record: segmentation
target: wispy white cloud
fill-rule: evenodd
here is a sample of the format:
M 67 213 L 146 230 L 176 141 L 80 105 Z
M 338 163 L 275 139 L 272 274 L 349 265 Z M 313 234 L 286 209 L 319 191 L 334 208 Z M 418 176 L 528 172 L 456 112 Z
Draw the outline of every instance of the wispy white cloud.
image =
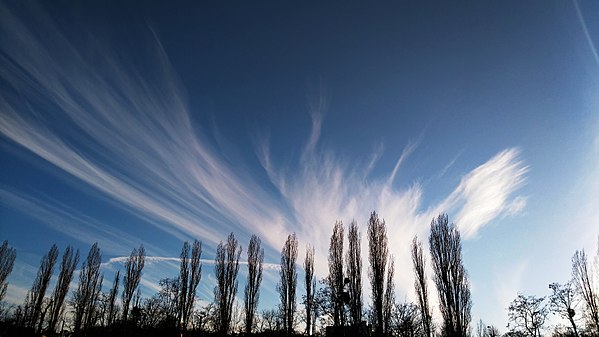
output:
M 269 197 L 242 172 L 234 172 L 221 157 L 200 140 L 198 130 L 193 128 L 181 88 L 158 42 L 154 39 L 150 44 L 148 55 L 154 57 L 155 74 L 141 77 L 139 69 L 127 69 L 107 50 L 93 50 L 91 58 L 85 58 L 58 30 L 45 16 L 39 21 L 47 23 L 36 30 L 27 25 L 5 8 L 2 12 L 2 49 L 7 57 L 2 59 L 2 75 L 18 95 L 3 92 L 1 101 L 0 133 L 61 169 L 114 199 L 119 204 L 173 235 L 180 237 L 191 235 L 211 243 L 218 243 L 223 231 L 232 231 L 242 222 L 253 228 L 261 228 L 265 223 L 276 224 L 282 218 L 274 209 L 266 206 Z M 35 101 L 44 103 L 33 107 L 28 101 Z M 44 104 L 56 109 L 39 110 Z M 66 122 L 68 126 L 56 124 Z M 40 30 L 44 32 L 42 40 Z
M 457 213 L 455 220 L 465 238 L 471 238 L 479 231 L 481 227 L 502 214 L 516 214 L 524 208 L 526 201 L 525 197 L 519 196 L 512 199 L 513 194 L 525 183 L 525 175 L 528 169 L 519 158 L 519 149 L 512 148 L 504 150 L 482 165 L 478 167 L 463 177 L 458 186 L 450 196 L 441 204 L 443 209 L 451 209 L 457 205 L 461 207 Z

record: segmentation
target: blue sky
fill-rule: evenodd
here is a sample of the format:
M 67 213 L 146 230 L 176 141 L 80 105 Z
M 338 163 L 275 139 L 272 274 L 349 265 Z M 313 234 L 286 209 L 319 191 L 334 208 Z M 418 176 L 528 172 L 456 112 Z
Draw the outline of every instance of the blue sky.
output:
M 252 233 L 261 236 L 270 270 L 265 271 L 261 309 L 276 306 L 275 286 L 280 247 L 288 233 L 297 232 L 302 256 L 307 242 L 316 246 L 318 277 L 326 275 L 326 250 L 334 221 L 359 222 L 364 233 L 366 220 L 374 209 L 386 220 L 396 267 L 397 298 L 414 299 L 408 246 L 414 234 L 426 239 L 431 218 L 445 211 L 463 232 L 464 260 L 473 284 L 473 318 L 505 327 L 507 307 L 518 292 L 545 296 L 549 282 L 566 282 L 570 274 L 570 258 L 576 249 L 597 250 L 599 185 L 599 58 L 596 47 L 599 39 L 599 5 L 591 1 L 567 1 L 476 3 L 285 4 L 274 2 L 250 3 L 88 4 L 66 1 L 54 6 L 7 1 L 0 12 L 0 236 L 17 249 L 17 260 L 6 299 L 20 304 L 34 277 L 40 258 L 55 241 L 62 250 L 69 243 L 85 253 L 96 240 L 102 249 L 106 279 L 110 279 L 131 249 L 143 243 L 150 257 L 142 284 L 144 296 L 153 293 L 159 278 L 176 276 L 178 256 L 183 240 L 203 240 L 206 263 L 199 298 L 211 302 L 214 280 L 209 264 L 217 244 L 233 230 L 245 248 Z

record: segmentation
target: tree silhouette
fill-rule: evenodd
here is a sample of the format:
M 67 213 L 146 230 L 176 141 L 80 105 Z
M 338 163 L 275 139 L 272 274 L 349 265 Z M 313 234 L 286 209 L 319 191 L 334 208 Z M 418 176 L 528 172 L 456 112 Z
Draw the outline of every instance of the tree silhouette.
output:
M 215 270 L 217 285 L 214 290 L 215 301 L 217 316 L 217 330 L 222 335 L 227 334 L 230 330 L 233 306 L 238 287 L 237 277 L 239 269 L 239 260 L 242 248 L 231 231 L 226 243 L 220 242 L 217 248 L 215 262 Z
M 304 301 L 306 313 L 306 332 L 309 337 L 312 333 L 313 321 L 315 318 L 313 314 L 315 310 L 314 305 L 314 296 L 316 285 L 316 281 L 314 277 L 314 247 L 307 244 L 306 249 L 306 254 L 303 266 L 305 273 L 305 282 L 306 296 Z
M 79 282 L 78 287 L 73 296 L 74 318 L 74 332 L 78 333 L 82 328 L 85 332 L 90 326 L 94 318 L 96 306 L 102 284 L 102 279 L 100 275 L 101 253 L 97 243 L 94 243 L 90 249 L 87 258 L 84 262 L 79 275 Z
M 422 329 L 425 337 L 432 337 L 432 317 L 429 305 L 427 279 L 425 271 L 426 265 L 426 261 L 424 256 L 422 244 L 415 235 L 411 247 L 413 267 L 415 275 L 415 280 L 414 284 L 421 316 Z
M 550 303 L 550 310 L 554 313 L 568 320 L 571 326 L 575 337 L 579 336 L 575 320 L 574 319 L 575 314 L 576 298 L 575 290 L 571 282 L 567 282 L 566 284 L 562 285 L 555 283 L 550 284 L 549 287 L 552 291 L 552 293 L 549 297 Z
M 348 248 L 346 260 L 347 264 L 347 276 L 349 280 L 349 311 L 352 325 L 359 326 L 362 321 L 362 269 L 361 246 L 361 234 L 355 221 L 352 221 L 349 227 L 348 234 Z
M 587 258 L 584 250 L 576 251 L 572 259 L 572 271 L 573 281 L 586 306 L 586 316 L 588 320 L 588 324 L 594 332 L 595 334 L 599 335 L 599 305 L 597 297 L 597 294 L 594 289 L 588 267 Z
M 341 326 L 345 325 L 344 294 L 344 286 L 345 284 L 343 268 L 343 248 L 344 234 L 343 223 L 340 221 L 336 221 L 334 225 L 332 234 L 330 240 L 328 262 L 329 267 L 328 284 L 331 289 L 331 301 L 333 305 L 333 326 Z
M 432 258 L 432 265 L 434 273 L 434 279 L 439 296 L 439 305 L 443 320 L 442 335 L 453 337 L 466 337 L 469 333 L 469 325 L 471 317 L 471 302 L 469 284 L 467 274 L 462 262 L 461 245 L 461 241 L 459 232 L 454 224 L 449 224 L 447 214 L 442 214 L 431 221 L 431 230 L 429 238 L 430 250 Z
M 383 330 L 385 335 L 390 335 L 392 327 L 391 324 L 392 316 L 395 302 L 394 291 L 394 260 L 393 256 L 390 256 L 388 264 L 386 283 L 385 293 L 383 301 Z
M 385 279 L 385 273 L 387 269 L 388 257 L 388 243 L 386 231 L 386 226 L 384 220 L 380 220 L 376 212 L 372 212 L 368 222 L 369 259 L 370 266 L 369 271 L 369 277 L 372 289 L 372 312 L 374 320 L 375 336 L 382 336 L 384 331 L 385 322 L 384 309 L 386 288 Z
M 79 261 L 79 249 L 75 253 L 71 246 L 67 246 L 62 258 L 58 279 L 53 292 L 51 302 L 49 322 L 48 328 L 51 332 L 55 332 L 58 321 L 64 310 L 64 301 L 69 290 L 69 287 L 72 280 L 74 271 Z
M 264 255 L 264 251 L 261 247 L 261 240 L 256 235 L 252 235 L 248 248 L 247 254 L 248 262 L 248 275 L 244 294 L 245 324 L 245 333 L 250 334 L 254 325 L 254 318 L 256 313 L 260 292 L 260 285 L 262 280 L 262 276 Z
M 411 337 L 423 336 L 420 311 L 419 307 L 412 303 L 396 303 L 394 306 L 391 323 L 392 330 L 396 336 Z
M 123 278 L 122 306 L 122 320 L 127 322 L 132 299 L 139 285 L 145 263 L 145 249 L 143 245 L 138 248 L 134 248 L 131 253 L 125 264 L 125 274 Z
M 197 240 L 195 240 L 191 249 L 191 256 L 190 253 L 190 246 L 188 242 L 184 242 L 180 256 L 180 271 L 179 282 L 177 320 L 179 323 L 180 327 L 184 332 L 188 328 L 195 300 L 196 291 L 201 278 L 202 267 L 201 262 L 202 244 Z
M 294 316 L 296 309 L 296 294 L 297 276 L 296 265 L 298 241 L 294 232 L 293 234 L 289 235 L 285 243 L 281 252 L 280 284 L 277 287 L 280 295 L 281 307 L 283 322 L 283 326 L 288 335 L 293 334 L 294 322 Z
M 28 318 L 25 320 L 28 322 L 28 326 L 35 329 L 42 313 L 42 306 L 47 288 L 53 272 L 58 255 L 58 247 L 54 244 L 53 244 L 47 254 L 42 257 L 36 278 L 29 293 L 25 306 L 29 312 L 27 314 Z
M 118 309 L 118 305 L 116 302 L 118 292 L 120 277 L 120 269 L 115 275 L 112 286 L 109 292 L 108 296 L 108 300 L 107 319 L 106 317 L 108 327 L 112 326 L 117 315 Z
M 2 303 L 7 290 L 8 284 L 7 279 L 12 271 L 16 257 L 16 250 L 8 246 L 8 242 L 9 241 L 5 240 L 0 247 L 0 303 Z
M 148 329 L 166 329 L 174 333 L 179 327 L 179 316 L 180 305 L 179 301 L 180 297 L 180 278 L 166 278 L 159 281 L 160 291 L 151 297 L 144 300 L 143 305 L 143 314 L 139 323 L 140 327 Z
M 509 319 L 510 323 L 508 326 L 514 332 L 523 332 L 526 336 L 538 337 L 542 335 L 540 331 L 545 322 L 548 312 L 547 307 L 544 301 L 544 297 L 526 296 L 519 294 L 516 298 L 510 305 L 508 309 L 509 313 Z

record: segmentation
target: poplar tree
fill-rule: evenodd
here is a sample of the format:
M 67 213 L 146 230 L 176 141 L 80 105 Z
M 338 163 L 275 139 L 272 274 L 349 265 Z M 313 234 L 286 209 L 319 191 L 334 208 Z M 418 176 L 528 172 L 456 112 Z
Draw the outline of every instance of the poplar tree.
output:
M 233 304 L 238 288 L 238 283 L 237 279 L 239 268 L 239 259 L 242 251 L 242 247 L 238 242 L 233 233 L 231 231 L 226 243 L 220 242 L 217 248 L 215 262 L 215 270 L 217 285 L 214 290 L 216 312 L 217 316 L 217 329 L 220 335 L 226 335 L 230 329 L 233 310 Z
M 77 334 L 82 328 L 85 330 L 90 326 L 95 312 L 95 308 L 101 287 L 103 276 L 101 279 L 100 275 L 101 253 L 97 242 L 93 244 L 88 253 L 87 258 L 84 262 L 79 275 L 79 282 L 78 287 L 73 296 L 74 318 L 74 330 Z
M 452 337 L 467 337 L 469 333 L 469 326 L 471 318 L 471 307 L 470 286 L 466 271 L 463 265 L 462 259 L 460 234 L 454 224 L 449 224 L 447 214 L 442 214 L 431 221 L 431 230 L 429 238 L 430 251 L 432 258 L 432 265 L 434 273 L 434 281 L 436 285 L 439 297 L 439 307 L 443 318 L 442 335 Z
M 357 223 L 354 221 L 349 225 L 348 236 L 348 248 L 346 260 L 347 264 L 347 277 L 349 280 L 349 311 L 352 325 L 357 326 L 361 324 L 362 318 L 362 282 L 361 284 L 362 276 L 361 240 L 361 234 L 359 231 Z
M 332 234 L 330 240 L 328 262 L 329 268 L 328 285 L 330 288 L 331 301 L 333 305 L 333 320 L 334 326 L 343 326 L 345 322 L 344 316 L 344 283 L 343 260 L 343 248 L 344 234 L 343 223 L 340 221 L 336 221 L 334 225 Z
M 180 257 L 180 272 L 179 281 L 178 304 L 178 321 L 182 330 L 185 331 L 188 327 L 195 300 L 196 291 L 201 278 L 201 273 L 202 269 L 201 260 L 202 247 L 201 242 L 195 239 L 190 253 L 190 246 L 188 242 L 185 242 L 182 249 Z
M 262 276 L 264 255 L 264 251 L 261 247 L 261 240 L 256 235 L 252 235 L 247 251 L 248 275 L 244 294 L 245 324 L 245 331 L 248 335 L 252 332 L 252 328 L 254 324 L 254 317 L 256 313 L 258 303 L 260 294 L 260 285 L 262 280 Z
M 71 246 L 67 246 L 62 258 L 58 279 L 52 295 L 49 320 L 49 325 L 48 327 L 51 332 L 55 332 L 58 321 L 64 310 L 64 301 L 69 290 L 69 287 L 72 280 L 74 271 L 79 261 L 79 249 L 75 252 Z
M 385 312 L 384 314 L 386 293 L 393 293 L 385 290 L 392 285 L 385 281 L 389 257 L 388 246 L 388 241 L 386 231 L 386 226 L 384 220 L 380 220 L 376 212 L 372 212 L 368 222 L 369 259 L 370 266 L 369 271 L 369 275 L 372 291 L 372 307 L 375 331 L 375 336 L 382 336 L 385 328 Z
M 122 320 L 127 321 L 131 303 L 140 282 L 145 262 L 145 249 L 143 245 L 138 248 L 134 248 L 131 253 L 125 264 L 125 274 L 123 278 L 122 308 Z
M 296 309 L 296 293 L 297 277 L 296 264 L 298 243 L 295 233 L 288 236 L 281 252 L 281 257 L 280 280 L 278 287 L 277 286 L 280 296 L 283 324 L 284 329 L 288 335 L 293 334 L 294 322 L 294 317 Z
M 426 261 L 423 252 L 422 244 L 417 237 L 414 237 L 411 247 L 412 259 L 415 276 L 415 280 L 414 285 L 421 317 L 422 326 L 425 337 L 432 337 L 432 316 L 429 304 L 427 279 L 425 271 L 426 265 Z
M 307 244 L 306 250 L 306 254 L 303 267 L 305 272 L 305 282 L 306 296 L 305 300 L 306 320 L 306 333 L 310 336 L 312 332 L 313 320 L 316 317 L 313 317 L 314 309 L 314 298 L 316 283 L 314 276 L 314 247 Z
M 53 273 L 55 264 L 59 253 L 56 244 L 53 244 L 47 254 L 42 257 L 36 278 L 28 294 L 25 306 L 28 318 L 26 319 L 30 327 L 35 328 L 42 314 L 42 307 L 49 282 Z

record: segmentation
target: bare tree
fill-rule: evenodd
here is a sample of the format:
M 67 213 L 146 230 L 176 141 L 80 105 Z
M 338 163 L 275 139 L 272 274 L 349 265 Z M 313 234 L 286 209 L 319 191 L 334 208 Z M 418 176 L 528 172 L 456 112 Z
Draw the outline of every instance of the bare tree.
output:
M 368 222 L 369 258 L 370 267 L 369 270 L 369 277 L 372 289 L 372 313 L 374 317 L 375 333 L 378 336 L 382 336 L 384 327 L 384 314 L 385 274 L 387 266 L 388 254 L 388 243 L 385 224 L 384 220 L 380 220 L 376 212 L 372 212 Z
M 7 290 L 8 284 L 7 279 L 12 271 L 16 257 L 16 250 L 8 246 L 8 242 L 9 241 L 5 240 L 0 247 L 0 303 L 2 303 Z
M 264 326 L 264 331 L 271 332 L 280 330 L 279 329 L 281 319 L 280 315 L 280 311 L 273 309 L 269 309 L 271 310 L 263 310 L 261 314 L 265 327 Z
M 513 332 L 521 332 L 528 336 L 537 337 L 541 336 L 541 329 L 545 322 L 548 312 L 547 306 L 544 301 L 544 297 L 526 296 L 519 294 L 515 300 L 510 305 L 508 309 L 509 313 L 509 319 L 510 323 L 508 325 Z
M 180 325 L 180 327 L 184 332 L 188 327 L 192 312 L 195 300 L 196 291 L 201 278 L 201 273 L 202 267 L 201 262 L 202 244 L 197 240 L 195 240 L 191 249 L 191 257 L 190 254 L 189 242 L 184 243 L 180 257 L 180 268 L 178 302 L 178 315 L 177 319 Z
M 361 234 L 355 221 L 352 221 L 349 227 L 348 236 L 348 248 L 346 260 L 347 264 L 347 276 L 349 280 L 349 311 L 352 325 L 359 326 L 362 321 L 362 282 L 362 269 L 361 246 Z
M 178 329 L 179 322 L 178 319 L 180 307 L 179 305 L 180 291 L 181 286 L 179 278 L 167 278 L 159 280 L 160 291 L 159 292 L 143 301 L 143 313 L 139 326 L 146 328 L 158 328 L 158 327 L 174 329 Z
M 70 284 L 72 280 L 74 271 L 79 261 L 79 249 L 75 252 L 71 246 L 67 246 L 62 258 L 58 279 L 52 295 L 50 310 L 49 325 L 48 327 L 51 332 L 55 332 L 57 323 L 64 310 L 64 301 L 69 289 Z
M 391 326 L 395 336 L 408 337 L 412 337 L 423 336 L 420 312 L 419 307 L 412 303 L 396 303 L 392 312 Z
M 254 318 L 256 313 L 260 292 L 260 285 L 262 280 L 262 276 L 264 255 L 264 251 L 261 247 L 261 240 L 256 235 L 252 235 L 248 247 L 247 255 L 248 263 L 248 275 L 244 295 L 245 333 L 250 334 L 254 325 Z
M 104 277 L 102 273 L 93 287 L 86 311 L 85 320 L 84 319 L 83 330 L 88 331 L 92 327 L 96 325 L 99 320 L 101 312 L 99 312 L 99 306 L 102 293 L 101 292 Z
M 91 247 L 79 275 L 79 282 L 78 287 L 73 296 L 74 316 L 74 330 L 77 334 L 82 328 L 86 330 L 91 322 L 94 314 L 97 299 L 101 286 L 100 274 L 101 254 L 100 250 L 96 241 Z
M 575 337 L 579 336 L 575 320 L 574 321 L 575 309 L 577 302 L 575 294 L 575 290 L 573 287 L 572 282 L 567 282 L 566 284 L 562 285 L 555 283 L 550 284 L 549 287 L 552 291 L 552 293 L 549 297 L 550 303 L 550 310 L 554 313 L 568 320 L 572 328 L 573 333 Z
M 596 292 L 592 283 L 592 278 L 588 269 L 587 257 L 584 250 L 576 251 L 572 259 L 572 269 L 573 281 L 578 291 L 581 295 L 586 307 L 586 315 L 589 325 L 595 334 L 599 335 L 599 305 Z
M 25 307 L 28 308 L 28 318 L 26 319 L 30 327 L 35 328 L 42 313 L 42 306 L 47 288 L 53 272 L 58 255 L 58 247 L 54 243 L 47 254 L 42 257 L 36 278 L 29 293 Z
M 283 322 L 283 326 L 288 335 L 293 333 L 294 323 L 294 316 L 296 309 L 296 292 L 297 278 L 296 263 L 298 242 L 295 233 L 289 235 L 285 243 L 281 252 L 280 282 L 277 287 L 280 295 L 281 307 Z
M 427 280 L 425 269 L 426 267 L 426 261 L 424 256 L 422 244 L 415 235 L 411 247 L 413 267 L 415 275 L 415 290 L 418 301 L 418 306 L 420 310 L 422 327 L 425 337 L 432 337 L 432 314 L 429 305 Z
M 315 331 L 316 329 L 317 323 L 319 320 L 322 326 L 328 326 L 333 325 L 333 317 L 334 315 L 333 304 L 331 300 L 332 297 L 330 293 L 332 289 L 328 286 L 326 278 L 319 280 L 320 286 L 317 288 L 315 288 L 314 303 L 313 301 L 314 309 L 314 323 L 313 325 Z
M 394 289 L 394 260 L 393 256 L 390 256 L 388 266 L 386 281 L 386 285 L 384 297 L 383 302 L 383 330 L 385 335 L 390 335 L 392 326 L 392 316 L 395 302 Z
M 329 254 L 328 259 L 329 269 L 328 284 L 331 289 L 331 301 L 333 305 L 333 322 L 334 326 L 344 326 L 345 324 L 344 305 L 344 283 L 343 260 L 343 246 L 344 234 L 343 223 L 340 221 L 336 221 L 334 225 L 332 234 L 330 239 Z
M 125 264 L 125 274 L 123 278 L 123 287 L 124 287 L 122 295 L 122 320 L 127 322 L 131 302 L 140 282 L 145 262 L 145 249 L 143 245 L 138 248 L 134 248 L 131 253 Z
M 314 277 L 314 247 L 307 244 L 306 250 L 306 254 L 303 267 L 305 272 L 305 281 L 306 295 L 304 305 L 305 303 L 306 317 L 306 331 L 307 335 L 311 336 L 314 323 L 315 318 L 313 314 L 315 310 L 314 305 L 314 296 L 316 285 L 316 281 Z
M 461 240 L 459 232 L 454 224 L 449 224 L 447 215 L 443 214 L 432 220 L 429 241 L 435 282 L 439 296 L 439 305 L 443 320 L 442 335 L 447 336 L 467 337 L 469 333 L 469 326 L 471 318 L 471 301 L 468 277 L 462 262 L 461 245 Z
M 229 234 L 226 244 L 221 241 L 217 248 L 215 262 L 215 270 L 217 285 L 214 290 L 215 301 L 217 314 L 217 329 L 220 334 L 224 335 L 228 333 L 230 329 L 233 310 L 233 303 L 237 292 L 238 286 L 237 276 L 239 269 L 239 257 L 243 249 L 236 239 L 233 233 Z
M 108 295 L 108 299 L 107 322 L 107 326 L 111 326 L 116 318 L 118 310 L 118 305 L 116 302 L 118 292 L 120 277 L 120 269 L 115 275 L 112 287 Z

